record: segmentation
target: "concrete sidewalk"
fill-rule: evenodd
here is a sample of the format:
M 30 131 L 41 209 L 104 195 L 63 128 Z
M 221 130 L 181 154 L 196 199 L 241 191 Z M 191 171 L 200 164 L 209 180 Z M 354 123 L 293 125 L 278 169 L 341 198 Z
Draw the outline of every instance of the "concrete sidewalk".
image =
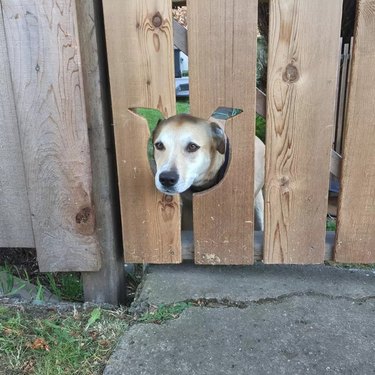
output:
M 141 291 L 134 305 L 134 311 L 140 314 L 151 306 L 191 301 L 193 305 L 185 310 L 177 319 L 167 321 L 162 324 L 135 324 L 124 336 L 104 371 L 105 375 L 123 374 L 132 375 L 194 375 L 289 374 L 355 374 L 366 375 L 375 374 L 375 270 L 347 270 L 324 266 L 265 266 L 260 264 L 250 267 L 210 267 L 187 265 L 150 267 Z

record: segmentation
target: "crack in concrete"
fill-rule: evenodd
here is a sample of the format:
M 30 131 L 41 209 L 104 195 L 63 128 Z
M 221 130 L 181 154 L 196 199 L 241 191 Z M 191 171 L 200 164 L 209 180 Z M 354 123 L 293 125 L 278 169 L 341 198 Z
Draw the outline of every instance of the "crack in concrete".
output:
M 283 302 L 288 299 L 295 297 L 319 297 L 328 299 L 333 300 L 345 300 L 350 301 L 356 303 L 362 303 L 366 302 L 370 300 L 375 300 L 375 296 L 358 297 L 358 298 L 346 296 L 339 296 L 331 295 L 319 292 L 311 291 L 307 291 L 303 292 L 294 292 L 273 297 L 260 298 L 256 300 L 248 301 L 233 301 L 228 298 L 219 299 L 215 298 L 208 298 L 190 299 L 183 302 L 190 302 L 194 305 L 208 307 L 234 307 L 242 309 L 247 308 L 253 305 L 259 305 L 266 304 L 279 303 Z
M 163 306 L 172 306 L 181 303 L 191 303 L 191 308 L 198 307 L 217 308 L 224 307 L 230 307 L 234 308 L 245 309 L 255 305 L 272 304 L 281 303 L 288 299 L 295 297 L 318 297 L 333 300 L 344 300 L 359 304 L 367 302 L 371 300 L 375 300 L 375 295 L 373 296 L 360 297 L 338 296 L 312 291 L 307 291 L 303 292 L 294 292 L 273 297 L 260 298 L 256 300 L 248 301 L 235 301 L 228 298 L 206 298 L 188 299 L 168 304 L 163 304 Z M 155 304 L 151 304 L 146 300 L 142 301 L 137 301 L 131 309 L 135 315 L 142 314 L 148 311 L 151 307 L 155 307 Z

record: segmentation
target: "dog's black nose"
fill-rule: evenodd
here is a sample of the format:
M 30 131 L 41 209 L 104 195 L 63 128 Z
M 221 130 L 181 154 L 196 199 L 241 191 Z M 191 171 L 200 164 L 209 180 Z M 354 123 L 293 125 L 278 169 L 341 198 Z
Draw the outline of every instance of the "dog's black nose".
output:
M 165 187 L 171 187 L 176 184 L 179 178 L 179 176 L 177 172 L 173 171 L 170 171 L 166 172 L 162 172 L 159 176 L 159 180 L 161 184 Z

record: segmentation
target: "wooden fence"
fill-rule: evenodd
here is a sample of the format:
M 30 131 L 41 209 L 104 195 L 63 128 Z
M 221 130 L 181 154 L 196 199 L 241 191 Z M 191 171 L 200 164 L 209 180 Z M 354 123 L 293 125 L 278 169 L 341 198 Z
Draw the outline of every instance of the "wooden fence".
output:
M 110 114 L 106 81 L 103 21 L 100 1 L 34 0 L 0 0 L 0 85 L 2 93 L 0 97 L 0 248 L 25 247 L 36 248 L 40 271 L 83 271 L 85 299 L 100 302 L 118 303 L 124 300 L 125 289 L 122 252 L 117 229 L 119 220 L 116 209 L 115 170 L 110 124 Z
M 354 249 L 344 260 L 354 262 L 375 262 L 373 243 L 375 235 L 373 223 L 375 211 L 370 192 L 372 184 L 357 183 L 350 199 L 355 207 L 357 198 L 366 192 L 361 205 L 348 211 L 342 209 L 345 187 L 342 194 L 338 220 L 338 234 L 333 252 L 326 249 L 326 220 L 330 165 L 337 106 L 336 102 L 340 52 L 339 48 L 342 0 L 305 2 L 272 0 L 270 4 L 270 24 L 268 62 L 267 131 L 265 205 L 266 220 L 263 259 L 267 263 L 320 263 L 327 259 L 340 259 L 340 233 L 361 231 L 361 239 L 353 235 L 350 244 Z M 191 114 L 206 118 L 218 106 L 241 107 L 245 112 L 231 122 L 227 131 L 232 147 L 232 159 L 224 180 L 219 185 L 207 192 L 195 194 L 193 202 L 194 230 L 193 244 L 196 264 L 250 264 L 260 255 L 254 249 L 252 210 L 252 179 L 254 119 L 256 106 L 255 83 L 257 1 L 207 1 L 189 0 L 188 5 L 188 41 Z M 130 107 L 158 108 L 166 117 L 174 113 L 172 57 L 173 53 L 172 21 L 169 0 L 131 2 L 125 6 L 123 1 L 108 0 L 104 3 L 104 12 L 113 108 L 125 252 L 125 259 L 130 262 L 174 263 L 183 260 L 185 243 L 181 241 L 179 201 L 156 193 L 145 150 L 149 135 L 146 121 L 128 111 Z M 370 16 L 374 11 L 369 2 L 359 1 L 358 24 L 354 42 L 354 62 L 358 53 L 361 26 L 371 35 L 373 24 Z M 368 130 L 365 136 L 353 136 L 357 147 L 368 151 L 366 169 L 369 179 L 373 178 L 372 147 L 373 138 Z M 342 185 L 349 178 L 348 159 L 344 154 Z M 371 107 L 372 96 L 361 99 L 362 106 Z M 366 66 L 368 77 L 373 77 L 374 69 Z M 349 90 L 358 73 L 353 69 Z M 371 52 L 365 45 L 367 62 L 371 60 Z M 182 37 L 176 26 L 175 39 Z M 356 220 L 361 223 L 361 228 L 353 228 Z M 350 104 L 346 129 L 350 126 Z M 354 101 L 352 90 L 347 101 Z M 369 247 L 360 246 L 364 238 Z M 346 137 L 344 147 L 351 142 Z M 369 116 L 367 121 L 373 121 L 374 116 Z
M 188 34 L 191 114 L 206 118 L 219 106 L 242 108 L 244 112 L 228 123 L 226 131 L 231 142 L 232 158 L 223 181 L 213 189 L 193 196 L 194 233 L 181 233 L 179 198 L 161 195 L 155 188 L 146 152 L 149 133 L 146 121 L 128 109 L 134 107 L 158 108 L 165 117 L 175 114 L 175 100 L 173 60 L 173 24 L 170 0 L 95 0 L 91 1 L 59 0 L 1 0 L 0 35 L 0 213 L 0 247 L 36 247 L 41 271 L 83 271 L 86 300 L 121 302 L 123 281 L 123 260 L 118 232 L 117 195 L 120 202 L 125 260 L 129 262 L 180 263 L 187 249 L 194 250 L 195 262 L 201 264 L 251 264 L 258 258 L 267 263 L 322 263 L 326 258 L 341 262 L 375 263 L 375 65 L 375 11 L 372 0 L 359 0 L 344 128 L 337 235 L 327 234 L 325 229 L 331 154 L 335 118 L 342 0 L 323 1 L 271 0 L 268 63 L 265 213 L 264 247 L 262 234 L 253 231 L 253 164 L 256 103 L 255 79 L 257 23 L 257 0 L 188 0 L 189 29 Z M 116 189 L 113 132 L 115 141 L 119 195 Z M 107 80 L 106 57 L 108 61 L 110 89 Z M 110 94 L 112 99 L 112 121 L 109 100 Z M 327 238 L 335 242 L 333 250 Z

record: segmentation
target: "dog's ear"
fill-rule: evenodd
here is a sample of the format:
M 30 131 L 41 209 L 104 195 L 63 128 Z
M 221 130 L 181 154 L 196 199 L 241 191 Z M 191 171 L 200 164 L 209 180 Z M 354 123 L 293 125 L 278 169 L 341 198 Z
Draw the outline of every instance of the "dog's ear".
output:
M 212 133 L 213 141 L 214 139 L 216 149 L 220 154 L 224 154 L 225 152 L 225 143 L 226 145 L 225 139 L 225 135 L 224 130 L 216 123 L 211 121 L 210 125 Z

